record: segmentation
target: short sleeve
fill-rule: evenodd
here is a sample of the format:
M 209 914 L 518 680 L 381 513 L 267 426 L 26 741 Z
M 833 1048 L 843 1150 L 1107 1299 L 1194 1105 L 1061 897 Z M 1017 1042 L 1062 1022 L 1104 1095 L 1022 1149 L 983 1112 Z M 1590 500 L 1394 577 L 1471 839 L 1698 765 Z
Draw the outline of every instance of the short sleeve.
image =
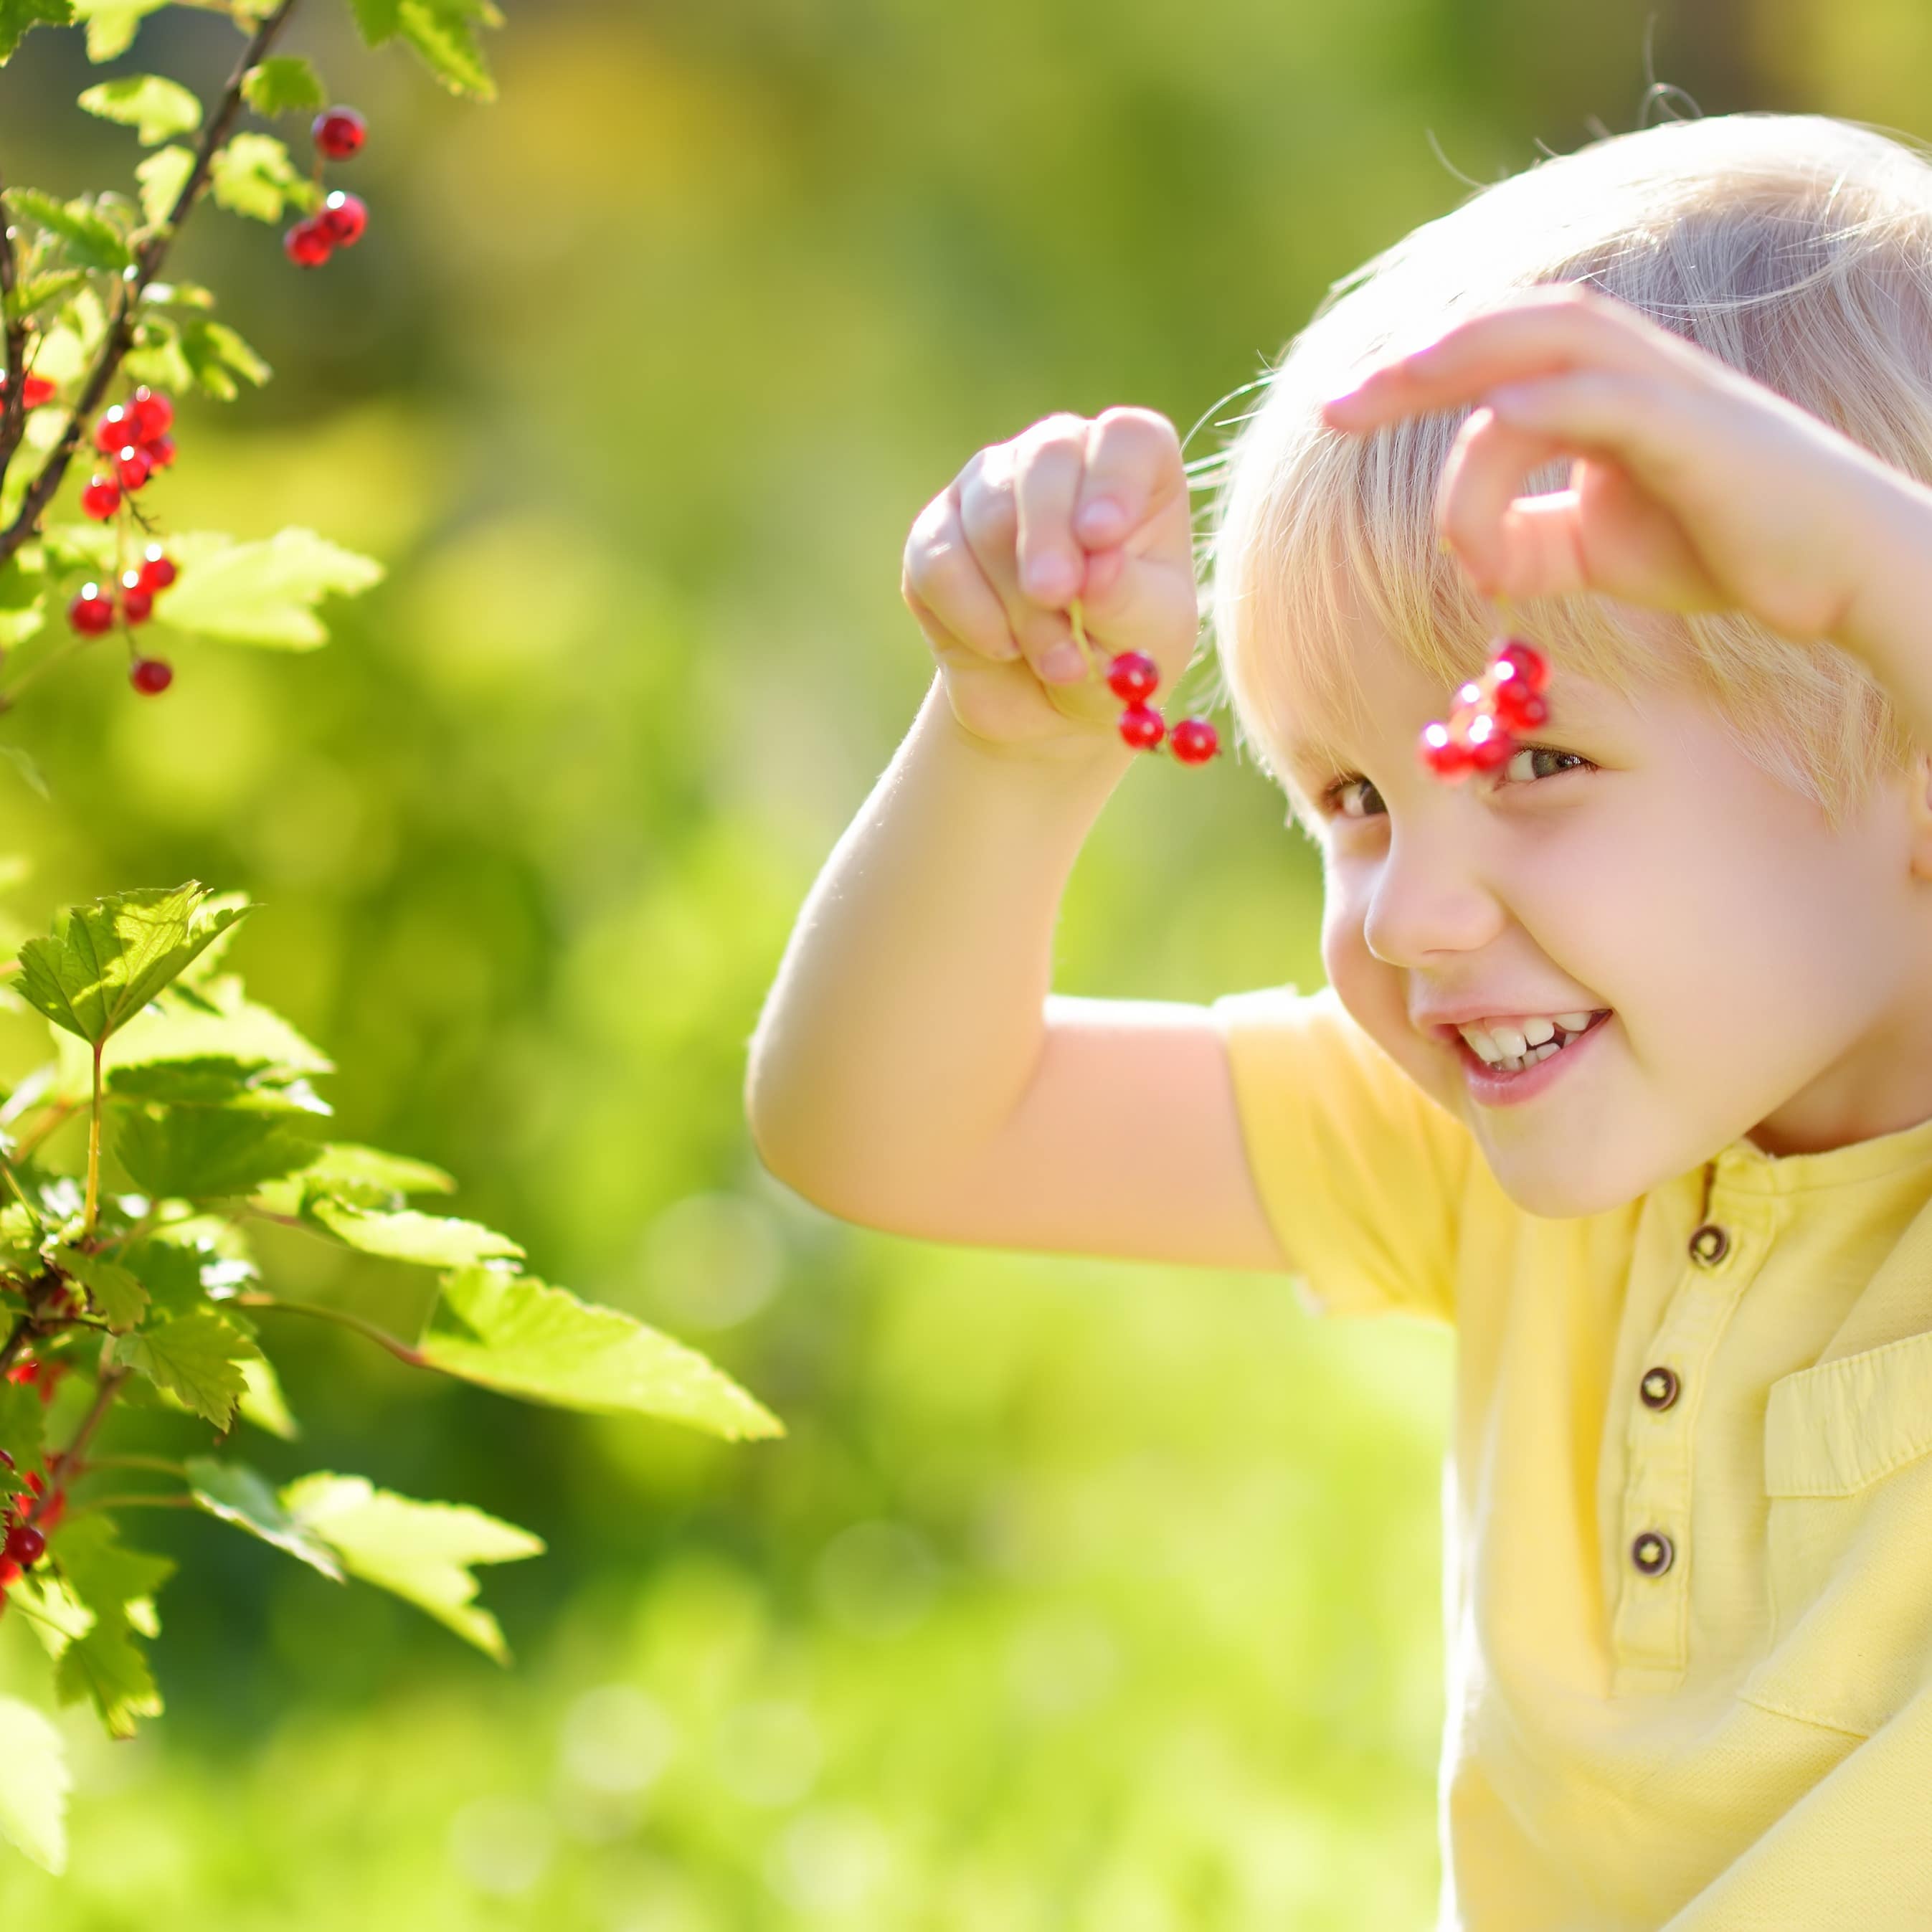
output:
M 1300 1299 L 1312 1314 L 1405 1314 L 1454 1325 L 1456 1252 L 1464 1186 L 1478 1151 L 1466 1127 L 1426 1094 L 1349 1015 L 1332 987 L 1306 995 L 1288 985 L 1222 996 L 1210 1008 L 1226 1043 L 1243 1136 L 1256 1190 L 1292 1272 L 1303 1279 Z

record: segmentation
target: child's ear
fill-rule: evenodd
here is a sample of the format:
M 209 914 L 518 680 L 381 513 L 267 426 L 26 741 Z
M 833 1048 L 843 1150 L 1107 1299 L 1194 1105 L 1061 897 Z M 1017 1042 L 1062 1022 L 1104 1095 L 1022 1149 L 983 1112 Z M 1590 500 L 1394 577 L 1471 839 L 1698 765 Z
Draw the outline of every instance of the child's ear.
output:
M 1920 751 L 1915 759 L 1907 794 L 1912 873 L 1916 877 L 1932 880 L 1932 753 Z

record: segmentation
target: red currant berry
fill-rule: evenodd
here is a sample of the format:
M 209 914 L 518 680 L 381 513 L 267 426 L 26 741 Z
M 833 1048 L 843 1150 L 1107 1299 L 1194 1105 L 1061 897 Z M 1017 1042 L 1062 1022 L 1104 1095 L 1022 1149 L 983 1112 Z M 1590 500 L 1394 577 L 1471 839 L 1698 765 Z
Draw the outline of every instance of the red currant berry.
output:
M 38 1528 L 21 1523 L 11 1528 L 7 1534 L 4 1546 L 6 1558 L 24 1568 L 30 1568 L 40 1559 L 46 1548 L 46 1536 Z
M 353 108 L 335 106 L 317 116 L 311 128 L 315 144 L 325 157 L 334 161 L 352 158 L 362 146 L 366 133 L 366 122 Z
M 130 493 L 138 490 L 148 482 L 152 470 L 151 460 L 140 447 L 130 443 L 116 453 L 115 461 L 118 478 L 122 488 Z
M 326 232 L 312 218 L 299 222 L 286 231 L 284 241 L 284 250 L 289 259 L 297 265 L 308 268 L 321 266 L 328 260 L 334 245 Z
M 171 466 L 176 458 L 176 444 L 171 435 L 164 434 L 143 443 L 141 446 L 154 470 Z
M 68 605 L 69 622 L 75 631 L 86 635 L 100 635 L 111 628 L 114 621 L 114 607 L 110 599 L 100 594 L 96 584 L 86 584 Z M 32 1378 L 17 1372 L 19 1364 L 8 1372 L 10 1380 L 22 1381 Z
M 30 1358 L 23 1360 L 17 1360 L 8 1367 L 6 1372 L 8 1382 L 17 1384 L 31 1384 L 37 1379 L 40 1368 L 38 1360 Z
M 23 408 L 30 410 L 41 406 L 52 399 L 56 386 L 49 379 L 28 374 L 25 376 L 22 386 Z M 3 398 L 7 387 L 7 377 L 4 370 L 0 370 L 0 398 Z
M 1418 742 L 1418 755 L 1422 764 L 1437 777 L 1451 782 L 1460 781 L 1469 772 L 1466 748 L 1460 738 L 1441 722 L 1432 722 L 1424 728 Z
M 1159 685 L 1159 668 L 1151 657 L 1136 650 L 1118 653 L 1111 658 L 1107 679 L 1108 686 L 1115 695 L 1131 704 L 1137 704 L 1150 696 Z
M 138 574 L 142 586 L 152 592 L 164 590 L 175 583 L 178 575 L 177 567 L 159 544 L 150 544 L 146 548 Z
M 1214 724 L 1205 718 L 1188 718 L 1175 724 L 1168 738 L 1169 751 L 1177 761 L 1185 765 L 1203 764 L 1214 758 L 1219 749 L 1218 734 Z
M 140 571 L 133 568 L 122 573 L 119 596 L 120 607 L 125 620 L 130 624 L 145 621 L 151 616 L 153 592 L 143 584 Z
M 1165 723 L 1160 711 L 1137 701 L 1130 704 L 1121 712 L 1118 724 L 1119 735 L 1126 743 L 1138 750 L 1149 750 L 1158 746 L 1165 734 Z
M 1532 691 L 1540 693 L 1546 686 L 1550 668 L 1544 656 L 1526 640 L 1510 638 L 1493 656 L 1492 662 L 1509 662 Z
M 138 658 L 130 668 L 130 679 L 135 688 L 145 694 L 156 694 L 165 690 L 172 682 L 173 674 L 171 666 L 165 661 L 157 658 Z
M 3 1557 L 0 1557 L 0 1589 L 3 1589 L 18 1580 L 22 1573 L 19 1564 Z
M 1513 732 L 1540 726 L 1546 721 L 1550 710 L 1546 700 L 1515 678 L 1499 686 L 1492 706 L 1492 712 L 1500 724 Z
M 98 419 L 94 435 L 94 447 L 102 453 L 111 455 L 131 441 L 139 440 L 134 435 L 131 412 L 122 405 L 111 406 Z
M 114 479 L 98 473 L 92 476 L 82 493 L 81 503 L 83 512 L 89 518 L 104 521 L 111 519 L 120 505 L 122 493 L 120 484 Z
M 1478 772 L 1498 770 L 1514 754 L 1514 746 L 1510 734 L 1493 717 L 1486 713 L 1470 721 L 1460 733 L 1469 765 Z
M 342 246 L 352 245 L 362 238 L 367 225 L 366 206 L 358 196 L 338 190 L 328 195 L 322 209 L 314 219 L 320 222 L 333 243 Z
M 144 445 L 158 439 L 170 430 L 173 418 L 173 409 L 170 398 L 143 386 L 136 388 L 127 406 L 132 423 L 131 441 Z

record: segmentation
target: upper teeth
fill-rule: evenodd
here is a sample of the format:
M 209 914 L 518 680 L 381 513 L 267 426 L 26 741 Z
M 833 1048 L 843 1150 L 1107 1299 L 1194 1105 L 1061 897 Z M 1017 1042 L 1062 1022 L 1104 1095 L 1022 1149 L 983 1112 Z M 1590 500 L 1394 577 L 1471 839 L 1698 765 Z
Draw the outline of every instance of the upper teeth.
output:
M 1534 1048 L 1552 1042 L 1559 1028 L 1567 1036 L 1585 1030 L 1594 1016 L 1585 1011 L 1526 1018 L 1519 1022 L 1492 1020 L 1484 1024 L 1467 1024 L 1458 1029 L 1471 1048 L 1484 1061 L 1492 1065 L 1520 1060 Z

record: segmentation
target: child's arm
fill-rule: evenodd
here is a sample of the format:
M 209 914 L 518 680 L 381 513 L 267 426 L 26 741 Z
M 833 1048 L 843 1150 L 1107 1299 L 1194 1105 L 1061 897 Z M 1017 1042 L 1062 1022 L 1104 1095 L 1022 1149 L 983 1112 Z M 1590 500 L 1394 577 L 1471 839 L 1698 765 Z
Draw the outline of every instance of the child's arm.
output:
M 1064 999 L 1051 994 L 1053 934 L 1066 881 L 1090 828 L 1134 758 L 1109 728 L 1117 700 L 1083 724 L 1063 712 L 1031 666 L 1066 628 L 1064 616 L 1021 596 L 1028 551 L 1010 535 L 1006 565 L 982 566 L 1000 514 L 971 502 L 972 544 L 938 498 L 922 523 L 948 568 L 908 574 L 927 594 L 909 598 L 941 665 L 908 738 L 828 861 L 805 904 L 752 1042 L 745 1088 L 748 1120 L 760 1156 L 772 1174 L 831 1214 L 890 1232 L 950 1242 L 1254 1269 L 1285 1265 L 1250 1178 L 1225 1050 L 1207 1008 L 1182 1004 Z M 1092 426 L 1088 476 L 1128 506 L 1132 535 L 1112 537 L 1114 562 L 1084 572 L 1083 608 L 1108 649 L 1148 648 L 1170 685 L 1193 648 L 1196 618 L 1184 478 L 1171 427 L 1152 453 L 1143 434 L 1139 470 L 1099 440 L 1104 416 Z M 1049 514 L 1063 545 L 1074 520 L 1074 490 L 1063 474 L 1056 509 L 1022 501 L 1035 539 Z M 1023 462 L 1007 487 L 1028 490 Z

